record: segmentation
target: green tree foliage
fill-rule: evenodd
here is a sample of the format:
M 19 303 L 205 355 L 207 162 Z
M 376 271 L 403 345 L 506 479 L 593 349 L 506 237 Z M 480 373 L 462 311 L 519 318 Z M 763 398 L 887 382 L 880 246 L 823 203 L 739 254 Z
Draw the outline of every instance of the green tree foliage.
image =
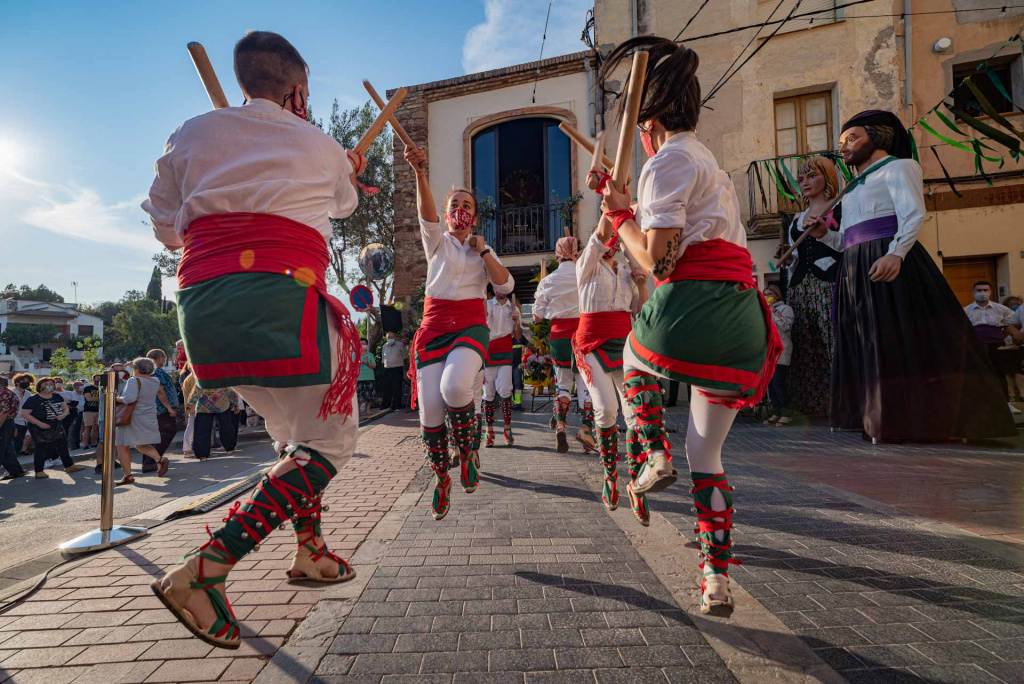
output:
M 99 349 L 102 345 L 102 341 L 96 336 L 89 336 L 85 338 L 77 338 L 71 346 L 55 350 L 50 361 L 54 374 L 71 379 L 88 378 L 104 369 L 99 360 Z M 83 360 L 71 360 L 68 355 L 69 350 L 82 352 Z
M 176 278 L 178 266 L 180 262 L 182 254 L 181 250 L 175 251 L 171 251 L 166 248 L 159 253 L 153 255 L 152 259 L 163 278 Z
M 60 333 L 59 328 L 53 324 L 42 324 L 38 325 L 18 323 L 10 323 L 0 336 L 0 340 L 9 347 L 21 347 L 30 348 L 37 344 L 41 344 L 56 341 Z
M 64 303 L 65 299 L 60 295 L 41 283 L 36 289 L 24 284 L 19 287 L 12 283 L 9 283 L 0 294 L 0 299 L 13 298 L 13 299 L 39 301 L 58 303 Z
M 147 288 L 146 295 L 147 299 L 159 303 L 162 299 L 162 276 L 160 266 L 156 265 L 153 270 L 150 281 Z
M 161 313 L 159 303 L 148 299 L 143 293 L 136 291 L 129 291 L 118 304 L 118 309 L 105 333 L 104 345 L 104 355 L 107 360 L 116 359 L 127 360 L 144 355 L 152 348 L 173 349 L 174 342 L 180 337 L 176 313 Z

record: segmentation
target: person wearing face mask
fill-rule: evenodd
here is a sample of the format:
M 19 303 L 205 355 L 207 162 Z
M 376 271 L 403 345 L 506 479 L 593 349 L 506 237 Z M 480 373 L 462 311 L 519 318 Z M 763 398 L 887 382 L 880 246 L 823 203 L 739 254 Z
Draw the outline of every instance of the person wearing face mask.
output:
M 449 444 L 458 453 L 463 488 L 474 490 L 479 480 L 477 469 L 479 454 L 474 450 L 479 423 L 475 415 L 474 385 L 488 355 L 490 337 L 485 310 L 486 287 L 489 281 L 495 293 L 507 295 L 514 289 L 514 280 L 481 236 L 472 234 L 477 221 L 477 201 L 473 192 L 466 188 L 453 188 L 444 201 L 444 218 L 449 230 L 443 232 L 426 171 L 426 155 L 419 147 L 406 147 L 405 158 L 415 172 L 421 238 L 428 265 L 423 318 L 412 342 L 409 378 L 413 384 L 412 407 L 418 406 L 422 434 L 431 468 L 435 475 L 435 489 L 430 513 L 438 521 L 450 510 Z M 446 417 L 450 425 L 451 434 L 445 428 Z
M 802 241 L 785 266 L 788 273 L 787 304 L 792 307 L 794 315 L 791 352 L 795 362 L 791 364 L 787 381 L 789 406 L 807 415 L 828 415 L 830 396 L 829 390 L 834 343 L 831 311 L 841 252 L 809 236 Z M 780 245 L 774 258 L 779 259 L 787 247 L 795 242 L 803 232 L 803 220 L 805 215 L 821 215 L 838 192 L 838 178 L 834 161 L 822 156 L 816 156 L 799 163 L 797 174 L 804 210 L 796 216 L 786 233 L 786 243 Z M 830 230 L 838 230 L 841 215 L 841 203 L 825 216 Z
M 1004 358 L 1008 394 L 1018 402 L 1024 402 L 1024 331 L 1024 309 L 1022 305 L 1024 299 L 1014 294 L 1004 298 L 1003 305 L 1011 309 L 1012 313 L 1010 322 L 1006 329 Z M 1015 406 L 1010 409 L 1014 413 L 1020 411 Z
M 382 347 L 382 360 L 384 365 L 383 386 L 383 409 L 399 410 L 402 405 L 402 398 L 403 380 L 406 351 L 405 344 L 397 338 L 397 333 L 393 330 L 387 330 L 386 339 Z
M 68 408 L 63 399 L 55 390 L 56 383 L 53 377 L 43 377 L 36 382 L 36 393 L 27 400 L 21 410 L 22 417 L 28 422 L 35 443 L 34 466 L 36 479 L 48 479 L 45 469 L 48 458 L 51 454 L 55 455 L 63 465 L 66 473 L 72 473 L 84 470 L 82 466 L 76 465 L 71 458 L 68 449 L 67 435 L 61 423 L 68 414 Z
M 784 303 L 780 287 L 773 284 L 766 287 L 763 293 L 767 303 L 771 308 L 773 321 L 782 341 L 783 351 L 779 357 L 768 388 L 768 393 L 774 414 L 764 421 L 764 425 L 774 425 L 778 427 L 787 427 L 790 423 L 790 419 L 786 414 L 788 402 L 788 383 L 790 366 L 793 352 L 793 345 L 791 334 L 795 317 L 793 308 Z
M 6 472 L 0 481 L 15 479 L 27 475 L 18 460 L 16 451 L 13 444 L 14 428 L 14 419 L 20 416 L 20 405 L 18 397 L 9 387 L 9 379 L 5 376 L 0 376 L 0 463 Z
M 17 454 L 28 454 L 31 444 L 31 438 L 28 434 L 28 423 L 21 413 L 26 402 L 32 395 L 31 387 L 35 380 L 34 375 L 27 373 L 14 374 L 11 380 L 13 391 L 18 399 L 18 416 L 14 419 L 15 433 L 13 437 L 13 443 Z
M 485 382 L 483 390 L 483 409 L 486 426 L 486 447 L 493 447 L 495 438 L 493 426 L 496 407 L 501 409 L 504 422 L 504 440 L 506 445 L 515 444 L 511 431 L 512 399 L 513 384 L 512 375 L 513 336 L 517 337 L 521 336 L 519 309 L 514 306 L 506 294 L 496 292 L 493 298 L 486 302 L 486 318 L 489 331 L 488 359 L 485 365 Z
M 369 352 L 366 338 L 360 338 L 361 351 L 360 368 L 357 389 L 360 407 L 360 415 L 366 415 L 376 397 L 375 386 L 375 376 L 376 360 L 373 354 Z
M 216 109 L 190 119 L 172 134 L 156 166 L 156 177 L 142 208 L 150 215 L 156 237 L 170 250 L 184 249 L 178 271 L 178 312 L 185 351 L 199 389 L 226 392 L 232 387 L 260 414 L 282 457 L 244 503 L 235 506 L 209 540 L 152 587 L 167 607 L 200 638 L 220 648 L 238 648 L 241 631 L 225 596 L 224 583 L 233 566 L 282 523 L 291 521 L 296 547 L 286 580 L 333 583 L 351 580 L 356 574 L 345 560 L 328 550 L 321 531 L 322 493 L 354 452 L 358 430 L 357 379 L 359 371 L 359 336 L 346 307 L 326 290 L 331 218 L 346 219 L 357 207 L 365 158 L 347 150 L 308 121 L 309 67 L 293 44 L 274 32 L 250 31 L 234 47 L 234 71 L 246 105 Z
M 1006 364 L 1001 347 L 1005 346 L 1005 340 L 1014 315 L 1013 309 L 992 301 L 992 284 L 986 280 L 974 283 L 973 289 L 974 301 L 963 309 L 991 363 L 992 369 L 1005 393 L 1005 398 L 1009 405 L 1010 398 L 1005 378 Z M 1016 408 L 1010 405 L 1011 412 Z
M 664 422 L 659 377 L 693 385 L 685 447 L 690 467 L 703 569 L 700 596 L 701 613 L 728 616 L 734 610 L 727 572 L 733 562 L 731 534 L 732 494 L 722 463 L 722 448 L 738 410 L 760 402 L 783 348 L 769 308 L 757 287 L 736 192 L 728 174 L 719 168 L 713 155 L 695 136 L 702 94 L 696 72 L 700 61 L 695 51 L 667 39 L 645 36 L 625 41 L 605 60 L 598 78 L 605 81 L 635 48 L 648 51 L 649 59 L 639 115 L 641 138 L 649 157 L 638 180 L 638 204 L 634 213 L 629 194 L 612 183 L 605 183 L 603 206 L 613 239 L 622 241 L 643 269 L 653 274 L 657 287 L 634 321 L 624 352 L 625 396 L 639 426 L 634 439 L 640 470 L 627 488 L 634 510 L 648 493 L 660 491 L 676 481 Z
M 566 432 L 566 422 L 574 379 L 578 395 L 578 404 L 581 408 L 581 427 L 575 437 L 587 453 L 597 451 L 593 433 L 594 427 L 594 409 L 584 381 L 576 366 L 572 345 L 572 338 L 579 326 L 579 292 L 577 278 L 577 263 L 580 248 L 579 241 L 574 237 L 564 237 L 557 240 L 555 252 L 559 267 L 539 281 L 532 310 L 534 322 L 549 319 L 551 324 L 550 349 L 555 372 L 558 395 L 553 403 L 553 413 L 551 426 L 556 432 L 556 448 L 559 453 L 567 453 L 569 448 Z
M 858 171 L 844 197 L 840 231 L 830 231 L 823 216 L 805 215 L 802 226 L 812 229 L 809 235 L 843 252 L 834 301 L 836 345 L 831 384 L 830 421 L 833 428 L 862 431 L 864 438 L 876 441 L 1006 438 L 1017 434 L 1000 385 L 962 307 L 944 277 L 918 239 L 925 217 L 922 170 L 913 158 L 910 135 L 898 117 L 891 112 L 872 110 L 855 115 L 842 126 L 839 149 L 846 163 Z M 921 306 L 922 293 L 927 293 L 928 307 Z

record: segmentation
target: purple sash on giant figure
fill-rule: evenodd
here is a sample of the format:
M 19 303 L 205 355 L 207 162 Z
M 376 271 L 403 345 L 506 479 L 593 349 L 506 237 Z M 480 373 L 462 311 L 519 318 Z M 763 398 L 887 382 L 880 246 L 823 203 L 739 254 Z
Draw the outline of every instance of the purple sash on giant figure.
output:
M 876 239 L 894 237 L 898 229 L 898 221 L 895 215 L 874 218 L 849 226 L 844 233 L 844 249 L 849 249 L 856 245 Z

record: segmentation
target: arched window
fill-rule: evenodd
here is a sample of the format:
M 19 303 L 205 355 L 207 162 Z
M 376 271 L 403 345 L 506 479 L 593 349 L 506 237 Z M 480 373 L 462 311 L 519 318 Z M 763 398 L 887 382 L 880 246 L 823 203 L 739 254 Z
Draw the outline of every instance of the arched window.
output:
M 495 206 L 495 215 L 483 222 L 484 236 L 500 255 L 523 254 L 552 251 L 555 243 L 563 234 L 560 205 L 572 195 L 570 140 L 558 127 L 559 120 L 545 117 L 515 119 L 490 126 L 479 131 L 472 138 L 472 178 L 474 187 L 480 199 L 491 198 Z

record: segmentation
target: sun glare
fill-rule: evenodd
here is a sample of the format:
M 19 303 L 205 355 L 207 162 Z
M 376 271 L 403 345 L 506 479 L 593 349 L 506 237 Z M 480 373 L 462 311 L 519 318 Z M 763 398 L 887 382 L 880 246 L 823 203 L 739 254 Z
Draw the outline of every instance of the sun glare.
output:
M 17 169 L 22 159 L 21 147 L 10 138 L 0 137 L 0 171 L 13 171 Z

